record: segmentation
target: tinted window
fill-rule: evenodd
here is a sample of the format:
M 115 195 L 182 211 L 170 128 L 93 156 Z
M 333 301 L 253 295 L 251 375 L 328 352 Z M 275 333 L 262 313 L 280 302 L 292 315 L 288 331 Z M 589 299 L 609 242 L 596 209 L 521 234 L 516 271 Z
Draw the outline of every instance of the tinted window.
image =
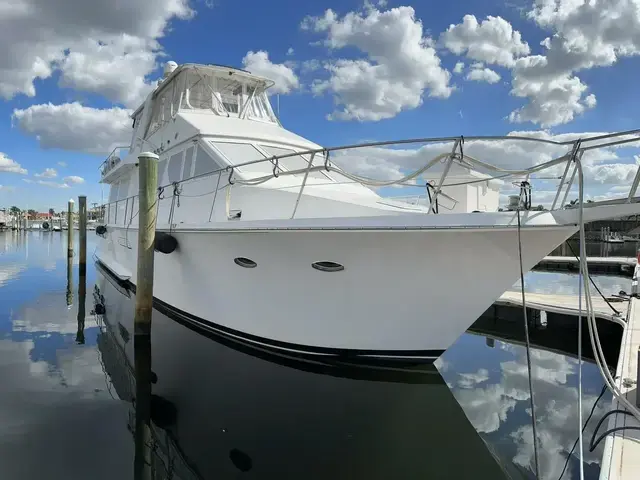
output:
M 201 146 L 197 147 L 195 166 L 194 176 L 200 175 L 212 172 L 220 169 L 221 168 L 208 153 L 203 150 Z
M 184 166 L 182 177 L 183 179 L 187 179 L 191 177 L 191 172 L 193 161 L 193 157 L 194 147 L 190 147 L 186 150 Z
M 183 152 L 179 152 L 171 156 L 168 167 L 168 182 L 171 183 L 179 181 L 181 173 Z
M 308 159 L 300 155 L 295 155 L 295 156 L 283 158 L 279 160 L 279 164 L 284 166 L 289 171 L 306 169 L 308 166 Z M 278 147 L 260 145 L 268 154 L 270 156 L 280 156 L 295 153 L 295 150 Z M 314 171 L 309 173 L 309 176 L 328 181 L 330 180 L 319 171 Z M 323 165 L 322 155 L 316 155 L 314 158 L 314 166 L 318 166 Z M 304 176 L 304 172 L 302 172 L 298 175 Z
M 166 182 L 164 182 L 164 172 L 166 168 L 166 166 L 168 162 L 167 160 L 163 160 L 158 163 L 158 186 L 162 186 L 166 184 Z
M 263 154 L 252 145 L 244 143 L 218 142 L 211 142 L 228 160 L 231 165 L 235 165 L 260 159 L 265 158 Z M 266 173 L 272 173 L 273 169 L 273 164 L 268 161 L 261 162 L 241 167 L 243 171 Z

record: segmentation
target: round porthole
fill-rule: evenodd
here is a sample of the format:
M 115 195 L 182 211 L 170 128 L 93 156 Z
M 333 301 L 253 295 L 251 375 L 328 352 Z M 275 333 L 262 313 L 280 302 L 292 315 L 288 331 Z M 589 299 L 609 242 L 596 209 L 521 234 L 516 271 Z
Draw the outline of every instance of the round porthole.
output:
M 327 272 L 334 272 L 343 271 L 345 267 L 342 265 L 334 262 L 328 261 L 321 261 L 312 263 L 312 267 L 317 270 Z
M 237 257 L 233 259 L 235 264 L 245 268 L 255 268 L 257 265 L 257 263 L 250 259 L 243 257 Z

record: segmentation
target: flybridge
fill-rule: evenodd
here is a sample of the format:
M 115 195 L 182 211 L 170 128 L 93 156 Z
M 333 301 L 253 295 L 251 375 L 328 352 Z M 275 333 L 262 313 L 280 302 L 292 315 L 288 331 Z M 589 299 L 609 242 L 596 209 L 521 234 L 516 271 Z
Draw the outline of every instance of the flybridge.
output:
M 166 66 L 165 73 L 166 77 L 153 94 L 150 121 L 144 133 L 144 139 L 151 135 L 180 112 L 205 112 L 221 116 L 263 121 L 278 124 L 278 121 L 272 109 L 265 92 L 274 83 L 270 80 L 256 76 L 242 70 L 219 66 L 187 64 L 178 67 L 174 64 Z M 143 112 L 148 106 L 149 99 L 133 115 L 135 126 L 142 120 Z

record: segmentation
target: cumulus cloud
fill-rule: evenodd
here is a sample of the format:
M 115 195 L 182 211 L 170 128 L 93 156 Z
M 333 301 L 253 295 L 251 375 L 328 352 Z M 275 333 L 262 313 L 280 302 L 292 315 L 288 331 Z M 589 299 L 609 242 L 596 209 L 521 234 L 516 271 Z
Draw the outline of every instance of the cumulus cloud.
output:
M 491 84 L 497 83 L 501 78 L 499 74 L 493 70 L 488 68 L 484 67 L 482 63 L 474 63 L 466 76 L 466 80 L 481 82 L 485 82 Z
M 4 153 L 0 151 L 0 172 L 9 173 L 16 173 L 25 175 L 29 172 L 27 170 L 21 167 L 21 165 L 14 160 L 10 158 Z
M 102 2 L 87 9 L 84 0 L 15 0 L 0 8 L 0 44 L 4 46 L 0 54 L 0 96 L 9 99 L 20 93 L 32 97 L 36 94 L 34 79 L 47 79 L 58 69 L 61 69 L 61 84 L 102 94 L 115 101 L 130 104 L 142 96 L 143 90 L 148 89 L 143 78 L 155 68 L 155 60 L 162 52 L 157 41 L 164 33 L 169 21 L 174 18 L 187 19 L 194 14 L 187 0 L 133 0 L 126 2 Z
M 13 120 L 23 132 L 36 136 L 42 148 L 58 148 L 66 150 L 83 151 L 89 153 L 109 153 L 116 145 L 129 145 L 131 133 L 130 111 L 122 108 L 98 109 L 84 106 L 77 102 L 59 105 L 47 104 L 34 105 L 24 109 L 16 109 L 13 113 Z
M 620 58 L 638 55 L 640 51 L 640 38 L 636 33 L 640 28 L 640 9 L 635 1 L 619 0 L 592 2 L 578 2 L 566 0 L 537 0 L 527 15 L 541 27 L 551 31 L 552 35 L 544 40 L 545 55 L 537 55 L 522 59 L 514 70 L 514 95 L 528 98 L 530 103 L 510 116 L 511 121 L 531 121 L 549 126 L 566 123 L 596 105 L 596 96 L 587 93 L 588 87 L 574 74 L 578 71 L 615 64 Z
M 64 177 L 64 182 L 67 184 L 80 184 L 84 183 L 84 179 L 82 177 L 76 176 L 66 176 L 68 177 Z
M 491 64 L 495 64 L 507 67 L 513 66 L 516 58 L 530 53 L 530 49 L 527 43 L 523 41 L 519 32 L 513 29 L 509 22 L 500 17 L 488 16 L 486 20 L 479 23 L 474 15 L 465 15 L 461 24 L 451 26 L 441 35 L 440 40 L 446 48 L 458 55 L 466 54 L 471 59 Z
M 145 77 L 156 68 L 157 45 L 144 39 L 123 35 L 105 42 L 92 39 L 86 39 L 70 49 L 68 54 L 57 64 L 61 71 L 60 86 L 67 87 L 100 94 L 111 100 L 134 108 L 141 104 L 154 87 L 153 83 L 147 81 Z
M 57 176 L 57 172 L 55 169 L 51 168 L 46 168 L 43 172 L 34 174 L 35 177 L 48 178 L 54 178 Z
M 462 73 L 464 69 L 465 65 L 464 62 L 457 62 L 454 67 L 453 72 L 453 73 L 458 74 Z
M 365 58 L 348 59 L 340 58 L 326 64 L 325 68 L 329 75 L 329 79 L 316 79 L 311 89 L 316 95 L 331 93 L 338 108 L 328 118 L 333 119 L 375 121 L 393 117 L 403 110 L 416 108 L 422 104 L 425 93 L 432 97 L 448 98 L 454 89 L 449 85 L 451 74 L 442 67 L 431 38 L 424 35 L 422 22 L 416 18 L 414 9 L 405 6 L 382 11 L 368 3 L 362 11 L 351 11 L 341 18 L 329 8 L 321 17 L 306 17 L 300 26 L 305 30 L 327 34 L 322 44 L 332 51 L 347 48 L 356 49 L 365 54 Z
M 269 89 L 269 92 L 276 93 L 287 94 L 294 90 L 299 88 L 299 80 L 293 69 L 286 65 L 282 64 L 277 64 L 270 62 L 267 51 L 256 51 L 258 52 L 249 51 L 245 56 L 242 61 L 244 68 L 256 75 L 266 77 L 274 82 L 274 86 Z

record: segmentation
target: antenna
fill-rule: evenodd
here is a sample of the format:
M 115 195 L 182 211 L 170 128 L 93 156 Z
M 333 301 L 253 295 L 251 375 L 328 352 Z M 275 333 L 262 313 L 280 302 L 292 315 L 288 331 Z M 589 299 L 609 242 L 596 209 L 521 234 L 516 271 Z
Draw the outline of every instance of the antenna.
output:
M 279 120 L 280 114 L 280 109 L 279 92 L 277 95 L 277 116 Z

